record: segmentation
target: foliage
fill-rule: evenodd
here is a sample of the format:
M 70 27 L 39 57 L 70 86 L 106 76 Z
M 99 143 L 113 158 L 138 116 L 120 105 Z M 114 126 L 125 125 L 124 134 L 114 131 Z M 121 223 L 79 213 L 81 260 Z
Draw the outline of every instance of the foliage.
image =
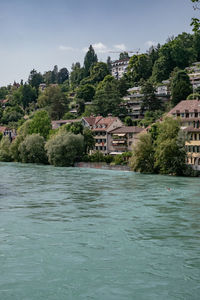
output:
M 150 134 L 146 133 L 147 134 L 141 134 L 138 143 L 134 146 L 133 150 L 133 154 L 131 159 L 130 161 L 133 171 L 137 171 L 143 173 L 153 173 L 154 171 L 154 147 L 152 138 Z
M 65 113 L 63 117 L 62 116 L 63 120 L 67 120 L 76 119 L 77 116 L 75 114 L 68 112 L 66 113 Z
M 124 51 L 125 52 L 120 53 L 119 58 L 119 60 L 123 60 L 129 58 L 128 52 Z
M 28 82 L 32 87 L 36 89 L 37 93 L 38 96 L 38 92 L 39 86 L 44 80 L 42 74 L 37 72 L 34 68 L 33 70 L 31 70 L 28 80 Z
M 104 116 L 106 116 L 110 113 L 116 116 L 120 115 L 120 106 L 121 100 L 120 93 L 119 93 L 117 80 L 113 79 L 115 78 L 110 75 L 107 75 L 104 79 L 103 81 L 98 84 L 95 96 L 93 101 L 93 105 L 95 114 L 100 114 Z
M 58 120 L 63 116 L 67 109 L 68 101 L 65 95 L 61 90 L 59 86 L 48 86 L 44 91 L 39 97 L 38 100 L 38 104 L 40 108 L 44 108 L 49 114 L 51 118 L 51 119 Z
M 187 100 L 200 99 L 200 94 L 198 93 L 193 93 L 187 96 Z
M 141 91 L 142 95 L 143 93 L 141 109 L 142 111 L 146 110 L 151 111 L 155 111 L 159 109 L 161 109 L 161 102 L 159 98 L 155 95 L 156 90 L 152 83 L 150 81 L 146 81 L 142 86 Z
M 11 143 L 9 137 L 5 136 L 1 139 L 0 144 L 0 161 L 8 162 L 12 161 L 12 158 L 10 148 Z
M 61 68 L 58 73 L 57 78 L 57 83 L 59 84 L 63 84 L 64 82 L 69 80 L 69 72 L 67 68 Z
M 80 160 L 83 154 L 84 148 L 84 143 L 83 136 L 79 135 L 75 135 L 71 133 L 62 133 L 52 137 L 46 144 L 45 149 L 47 150 L 47 154 L 49 163 L 55 166 L 73 166 L 75 162 Z
M 93 85 L 89 84 L 84 84 L 86 85 L 80 86 L 79 87 L 77 90 L 76 94 L 76 98 L 84 100 L 84 102 L 88 102 L 92 101 L 95 94 L 95 89 Z
M 10 148 L 12 159 L 17 162 L 20 162 L 21 160 L 19 148 L 20 144 L 24 141 L 25 135 L 17 135 L 17 137 L 15 139 L 11 144 Z
M 93 136 L 93 134 L 91 130 L 87 128 L 84 128 L 83 132 L 84 142 L 84 151 L 85 153 L 89 153 L 90 150 L 92 150 L 95 144 L 95 140 Z
M 163 122 L 158 124 L 158 135 L 156 143 L 155 156 L 155 166 L 161 174 L 166 174 L 183 175 L 186 167 L 186 158 L 185 141 L 184 137 L 180 133 L 180 126 L 179 121 L 168 117 Z
M 133 84 L 137 83 L 142 79 L 147 80 L 151 75 L 152 68 L 151 63 L 147 54 L 142 54 L 138 55 L 134 55 L 130 58 L 129 62 L 127 75 L 132 85 Z
M 96 152 L 90 155 L 89 157 L 91 162 L 105 162 L 105 157 L 102 152 L 98 151 L 96 151 Z
M 5 87 L 0 87 L 0 100 L 4 100 L 8 94 L 8 89 Z
M 126 116 L 124 120 L 125 125 L 128 126 L 133 126 L 133 122 L 130 116 Z
M 18 105 L 11 107 L 9 106 L 4 109 L 3 114 L 1 120 L 1 121 L 3 124 L 7 124 L 11 122 L 17 122 L 22 118 L 24 114 L 23 115 L 23 111 L 19 105 Z
M 172 103 L 174 106 L 178 104 L 181 100 L 185 100 L 189 94 L 190 95 L 192 92 L 192 85 L 191 85 L 189 77 L 186 72 L 181 70 L 174 73 L 172 78 L 171 81 L 171 87 Z
M 90 72 L 90 68 L 98 61 L 97 56 L 95 53 L 94 49 L 93 49 L 92 45 L 90 45 L 88 50 L 85 56 L 84 61 L 84 69 L 85 77 L 89 76 Z
M 70 82 L 72 89 L 76 88 L 80 83 L 81 81 L 84 77 L 84 68 L 81 68 L 81 66 L 79 62 L 78 62 L 74 64 L 72 64 L 71 70 L 72 70 L 70 74 Z
M 13 100 L 15 104 L 22 105 L 22 106 L 24 109 L 32 102 L 36 102 L 37 97 L 37 93 L 35 88 L 30 85 L 26 84 L 22 85 L 13 93 Z
M 144 117 L 140 122 L 140 125 L 146 127 L 147 127 L 153 123 L 157 120 L 160 119 L 163 114 L 163 111 L 161 110 L 156 110 L 154 111 L 146 111 Z
M 21 162 L 26 163 L 47 163 L 47 158 L 46 153 L 44 147 L 44 138 L 38 134 L 31 134 L 33 135 L 28 135 L 19 145 L 19 154 Z
M 51 125 L 51 121 L 47 112 L 43 110 L 39 111 L 37 111 L 34 115 L 29 125 L 29 129 L 28 130 L 29 134 L 33 134 L 33 133 L 37 134 L 37 133 L 39 134 L 46 139 L 52 126 Z

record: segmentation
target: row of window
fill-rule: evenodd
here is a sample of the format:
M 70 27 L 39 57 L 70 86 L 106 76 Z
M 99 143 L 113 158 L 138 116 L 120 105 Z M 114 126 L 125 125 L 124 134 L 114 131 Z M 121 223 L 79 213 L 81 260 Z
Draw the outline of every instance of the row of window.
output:
M 200 153 L 200 146 L 186 146 L 186 151 L 192 153 Z
M 95 137 L 96 135 L 99 136 L 105 136 L 106 134 L 106 132 L 94 132 Z
M 101 151 L 103 150 L 104 152 L 106 150 L 106 146 L 96 146 L 95 148 L 98 152 L 98 150 Z
M 186 117 L 184 118 L 195 117 L 196 118 L 200 116 L 200 113 L 196 112 L 192 113 L 187 112 L 189 113 L 177 113 L 177 117 L 181 117 L 183 118 Z
M 199 140 L 200 140 L 200 134 L 195 133 L 191 133 L 190 136 L 190 140 L 196 140 L 194 141 Z
M 96 141 L 95 139 L 96 143 L 106 143 L 106 139 L 96 139 Z

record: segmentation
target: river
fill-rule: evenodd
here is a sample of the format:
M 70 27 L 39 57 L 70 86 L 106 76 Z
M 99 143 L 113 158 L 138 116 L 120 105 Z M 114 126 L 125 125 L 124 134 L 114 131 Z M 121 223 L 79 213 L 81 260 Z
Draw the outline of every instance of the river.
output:
M 97 170 L 93 169 L 61 168 L 28 164 L 6 163 L 0 163 L 0 300 L 7 300 L 72 300 L 88 299 L 101 300 L 122 300 L 126 299 L 143 300 L 172 300 L 179 299 L 200 300 L 200 179 L 154 175 L 143 175 L 131 172 Z

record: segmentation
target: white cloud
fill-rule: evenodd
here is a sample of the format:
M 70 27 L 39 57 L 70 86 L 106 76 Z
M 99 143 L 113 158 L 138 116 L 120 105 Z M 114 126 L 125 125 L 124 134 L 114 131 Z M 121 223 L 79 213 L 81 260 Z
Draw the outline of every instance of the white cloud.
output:
M 154 46 L 158 45 L 157 44 L 156 42 L 152 41 L 148 41 L 144 44 L 149 47 Z
M 114 45 L 114 48 L 119 51 L 126 51 L 126 46 L 123 44 L 116 44 L 118 45 Z
M 67 46 L 60 45 L 59 48 L 59 50 L 66 51 L 72 51 L 75 49 L 71 48 L 73 47 Z
M 101 42 L 96 43 L 92 44 L 92 46 L 94 49 L 96 53 L 105 53 L 109 51 L 109 50 L 106 45 L 105 45 Z M 87 52 L 88 51 L 88 47 L 84 47 L 82 50 L 83 52 Z

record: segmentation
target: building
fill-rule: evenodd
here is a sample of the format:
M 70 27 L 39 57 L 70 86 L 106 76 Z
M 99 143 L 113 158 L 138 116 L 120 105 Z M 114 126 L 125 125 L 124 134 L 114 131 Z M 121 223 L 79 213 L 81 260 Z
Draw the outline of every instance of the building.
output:
M 3 135 L 4 136 L 10 137 L 9 138 L 11 142 L 16 136 L 16 131 L 4 126 L 0 126 L 0 131 Z
M 92 130 L 94 136 L 95 142 L 94 152 L 95 151 L 100 151 L 104 154 L 109 154 L 110 151 L 108 145 L 108 138 L 109 132 L 115 129 L 123 126 L 123 124 L 119 118 L 110 116 L 106 117 L 99 116 L 95 117 L 93 116 L 89 116 L 91 117 L 84 117 L 82 118 L 82 122 L 83 126 L 88 128 Z
M 128 94 L 123 98 L 123 102 L 122 105 L 126 108 L 127 112 L 127 115 L 131 117 L 133 121 L 137 122 L 144 118 L 144 116 L 145 110 L 143 113 L 141 110 L 142 101 L 142 97 L 144 96 L 141 92 L 141 86 L 131 88 L 127 90 Z M 155 94 L 158 99 L 160 99 L 162 104 L 164 105 L 168 102 L 170 98 L 169 81 L 166 80 L 166 81 L 161 82 L 163 83 L 158 86 L 157 86 Z
M 112 71 L 112 76 L 116 78 L 116 79 L 120 79 L 123 75 L 123 74 L 127 72 L 128 65 L 129 63 L 129 59 L 131 58 L 127 58 L 120 60 L 116 60 L 112 62 L 111 61 Z
M 171 115 L 175 117 L 179 117 L 181 121 L 181 127 L 187 134 L 188 139 L 185 144 L 186 145 L 187 155 L 187 163 L 193 166 L 194 169 L 200 170 L 200 100 L 183 100 L 174 107 L 169 113 L 169 115 Z
M 109 153 L 114 155 L 124 153 L 122 152 L 132 151 L 132 147 L 137 143 L 139 136 L 139 132 L 140 134 L 143 130 L 144 129 L 139 127 L 133 126 L 123 126 L 109 132 L 108 137 L 108 145 Z

